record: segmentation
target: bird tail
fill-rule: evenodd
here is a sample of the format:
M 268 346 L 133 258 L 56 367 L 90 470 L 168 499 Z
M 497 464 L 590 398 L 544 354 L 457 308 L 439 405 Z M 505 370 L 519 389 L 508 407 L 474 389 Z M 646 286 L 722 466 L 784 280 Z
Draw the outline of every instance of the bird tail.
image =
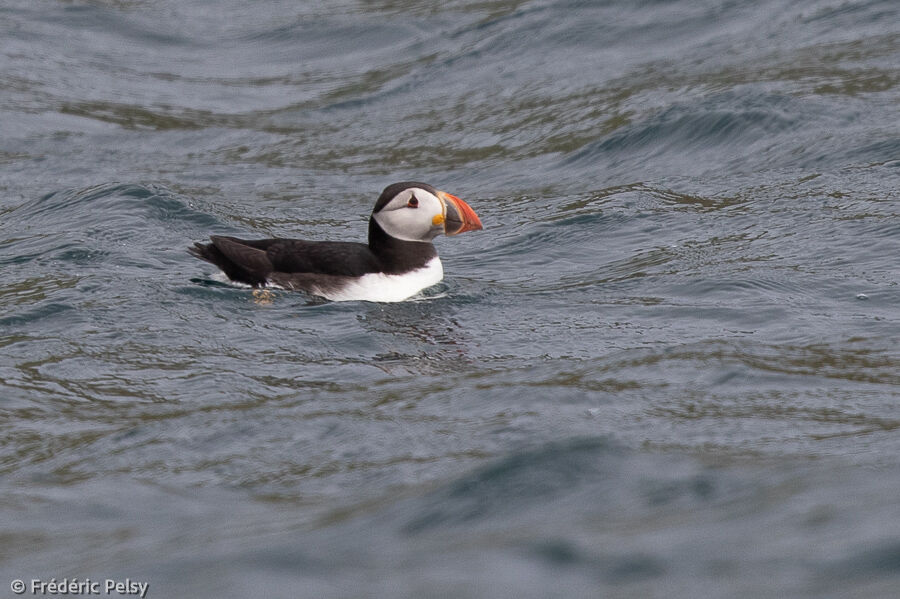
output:
M 261 257 L 256 255 L 259 250 L 241 245 L 239 240 L 232 238 L 217 236 L 211 237 L 212 243 L 195 242 L 192 247 L 187 248 L 187 252 L 193 256 L 210 263 L 222 270 L 229 279 L 254 286 L 262 286 L 266 284 L 266 269 L 261 267 L 270 266 L 268 262 L 256 264 L 266 255 L 263 251 Z M 241 251 L 253 253 L 249 260 L 241 260 Z M 237 256 L 237 261 L 233 258 Z
M 224 258 L 214 245 L 210 243 L 195 242 L 193 246 L 188 248 L 187 251 L 190 255 L 218 266 L 220 258 Z

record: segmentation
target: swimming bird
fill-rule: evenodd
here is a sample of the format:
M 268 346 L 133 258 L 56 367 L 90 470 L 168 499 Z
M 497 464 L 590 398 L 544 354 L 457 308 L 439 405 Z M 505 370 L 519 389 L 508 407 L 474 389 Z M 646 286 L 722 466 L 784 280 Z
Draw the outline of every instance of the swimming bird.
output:
M 450 236 L 483 228 L 480 220 L 472 208 L 461 199 L 421 182 L 398 182 L 386 187 L 378 199 L 369 220 L 368 243 L 341 241 L 313 241 L 283 238 L 250 240 L 215 235 L 210 237 L 211 243 L 195 243 L 187 252 L 219 267 L 230 280 L 259 288 L 269 286 L 302 291 L 334 301 L 363 300 L 378 302 L 396 302 L 405 300 L 442 280 L 443 268 L 432 241 L 440 233 Z

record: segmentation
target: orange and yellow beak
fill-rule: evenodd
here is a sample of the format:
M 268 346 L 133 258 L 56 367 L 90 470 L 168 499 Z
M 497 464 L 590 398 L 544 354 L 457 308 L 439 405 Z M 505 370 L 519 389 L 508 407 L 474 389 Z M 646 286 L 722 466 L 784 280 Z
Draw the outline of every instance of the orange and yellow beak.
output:
M 466 203 L 462 200 L 452 195 L 445 192 L 439 191 L 437 196 L 444 205 L 444 214 L 434 217 L 434 224 L 439 225 L 443 224 L 445 235 L 450 236 L 459 234 L 468 231 L 483 229 L 482 223 L 473 209 Z

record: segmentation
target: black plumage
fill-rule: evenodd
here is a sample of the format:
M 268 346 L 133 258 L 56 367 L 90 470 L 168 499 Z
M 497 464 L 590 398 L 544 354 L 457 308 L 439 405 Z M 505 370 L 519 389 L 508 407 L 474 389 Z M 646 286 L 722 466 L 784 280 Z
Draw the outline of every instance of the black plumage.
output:
M 401 182 L 386 187 L 378 200 L 369 221 L 368 243 L 336 241 L 313 241 L 283 238 L 250 240 L 224 236 L 210 236 L 210 243 L 196 243 L 188 249 L 189 253 L 220 268 L 230 280 L 257 287 L 272 284 L 328 297 L 382 297 L 386 301 L 397 301 L 416 290 L 402 287 L 392 292 L 365 292 L 357 290 L 348 295 L 343 291 L 359 280 L 381 281 L 387 286 L 397 279 L 369 278 L 365 275 L 410 275 L 415 284 L 426 286 L 440 280 L 442 272 L 436 251 L 430 240 L 441 231 L 450 236 L 462 231 L 482 228 L 477 216 L 463 201 L 423 183 Z M 406 190 L 423 189 L 429 208 L 420 208 L 414 193 L 400 195 Z M 383 218 L 389 223 L 393 234 L 387 233 L 380 223 Z
M 323 276 L 322 282 L 331 282 L 326 277 L 360 277 L 369 273 L 402 274 L 422 267 L 438 254 L 431 243 L 402 241 L 388 236 L 374 220 L 370 220 L 369 245 L 355 242 L 315 241 L 282 238 L 251 240 L 222 236 L 210 236 L 211 243 L 197 243 L 187 251 L 196 257 L 216 265 L 232 280 L 256 287 L 272 282 L 294 289 L 307 289 L 315 282 L 315 275 Z

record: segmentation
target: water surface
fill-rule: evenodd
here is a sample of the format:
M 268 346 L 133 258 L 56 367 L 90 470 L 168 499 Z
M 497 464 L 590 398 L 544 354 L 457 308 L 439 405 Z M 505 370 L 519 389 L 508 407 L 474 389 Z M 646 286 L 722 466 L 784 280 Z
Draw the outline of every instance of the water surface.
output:
M 900 108 L 900 12 L 893 1 L 719 2 L 330 2 L 31 2 L 8 0 L 0 5 L 0 439 L 1 580 L 124 577 L 151 583 L 149 596 L 454 597 L 888 597 L 900 583 L 900 311 Z M 377 193 L 392 181 L 424 180 L 468 201 L 483 219 L 485 231 L 437 241 L 446 279 L 416 300 L 397 304 L 329 303 L 278 290 L 270 297 L 214 282 L 212 267 L 188 256 L 185 247 L 212 234 L 362 240 Z

